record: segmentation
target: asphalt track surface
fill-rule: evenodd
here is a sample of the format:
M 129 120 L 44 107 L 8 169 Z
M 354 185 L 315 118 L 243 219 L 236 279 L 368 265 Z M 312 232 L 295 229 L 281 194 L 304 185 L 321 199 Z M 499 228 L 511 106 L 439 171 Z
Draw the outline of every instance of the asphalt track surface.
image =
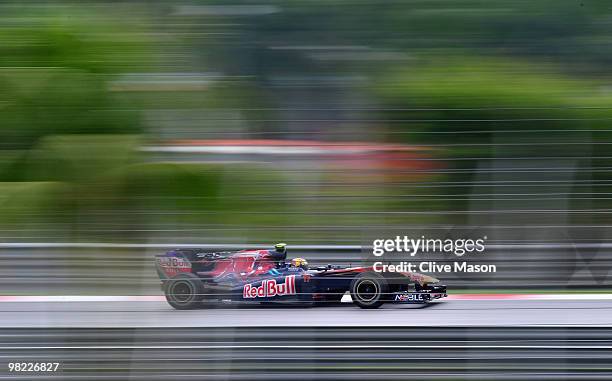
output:
M 117 302 L 0 302 L 0 327 L 31 328 L 118 328 L 193 327 L 258 327 L 271 325 L 309 327 L 343 327 L 426 326 L 437 327 L 460 326 L 466 327 L 475 326 L 612 326 L 612 300 L 446 300 L 426 305 L 386 305 L 376 310 L 363 310 L 348 303 L 319 307 L 309 307 L 290 305 L 246 305 L 232 306 L 224 305 L 209 309 L 178 311 L 161 301 Z

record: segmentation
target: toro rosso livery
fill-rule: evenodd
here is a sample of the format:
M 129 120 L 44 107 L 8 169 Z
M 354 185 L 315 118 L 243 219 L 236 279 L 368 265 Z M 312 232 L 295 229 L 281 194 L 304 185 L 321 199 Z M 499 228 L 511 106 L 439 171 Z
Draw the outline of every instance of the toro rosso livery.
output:
M 362 308 L 377 308 L 386 303 L 424 303 L 447 296 L 445 286 L 435 285 L 439 281 L 431 276 L 411 272 L 395 273 L 376 272 L 370 267 L 351 267 L 330 265 L 309 269 L 307 261 L 299 257 L 287 262 L 286 244 L 277 244 L 273 250 L 245 250 L 234 252 L 211 252 L 198 249 L 177 249 L 156 257 L 156 265 L 162 288 L 169 304 L 176 309 L 188 309 L 209 306 L 217 302 L 295 302 L 320 305 L 329 302 L 338 302 L 348 290 L 354 303 Z

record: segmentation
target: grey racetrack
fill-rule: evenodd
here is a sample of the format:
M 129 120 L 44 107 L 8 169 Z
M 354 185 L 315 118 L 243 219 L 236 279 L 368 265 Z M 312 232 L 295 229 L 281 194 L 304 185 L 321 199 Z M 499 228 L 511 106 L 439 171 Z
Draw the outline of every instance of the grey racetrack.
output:
M 362 310 L 349 303 L 320 307 L 250 305 L 246 306 L 222 306 L 217 308 L 185 311 L 174 310 L 164 302 L 5 302 L 0 304 L 0 327 L 81 327 L 85 328 L 162 327 L 245 327 L 268 326 L 272 323 L 284 326 L 335 327 L 360 326 L 504 326 L 547 325 L 556 326 L 612 326 L 612 300 L 446 300 L 428 305 L 386 305 L 377 310 Z
M 391 305 L 375 310 L 362 310 L 349 304 L 309 308 L 293 306 L 228 306 L 205 310 L 177 311 L 162 302 L 0 302 L 0 380 L 250 380 L 448 380 L 612 380 L 612 300 L 449 300 L 424 307 Z M 7 368 L 10 362 L 58 362 L 60 370 L 56 373 L 10 373 Z

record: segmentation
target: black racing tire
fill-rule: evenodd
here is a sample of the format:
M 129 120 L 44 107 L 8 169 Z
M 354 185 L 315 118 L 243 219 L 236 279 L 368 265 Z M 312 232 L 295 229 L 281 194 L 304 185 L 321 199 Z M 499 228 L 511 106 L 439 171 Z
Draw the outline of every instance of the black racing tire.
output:
M 164 288 L 165 296 L 168 303 L 174 308 L 178 310 L 187 310 L 202 307 L 202 299 L 204 298 L 205 290 L 203 283 L 197 276 L 191 273 L 181 273 L 168 280 Z
M 389 291 L 389 286 L 387 280 L 380 274 L 372 272 L 369 272 L 358 275 L 351 283 L 350 288 L 350 293 L 354 304 L 364 309 L 374 309 L 378 308 L 384 304 L 387 298 Z

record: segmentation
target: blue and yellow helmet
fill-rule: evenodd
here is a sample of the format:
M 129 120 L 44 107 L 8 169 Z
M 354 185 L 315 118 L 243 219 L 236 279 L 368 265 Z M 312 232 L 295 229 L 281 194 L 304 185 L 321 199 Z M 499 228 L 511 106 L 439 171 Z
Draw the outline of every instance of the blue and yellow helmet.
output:
M 297 268 L 297 267 L 305 269 L 305 270 L 308 269 L 308 263 L 306 259 L 302 258 L 295 258 L 291 260 L 291 266 Z

